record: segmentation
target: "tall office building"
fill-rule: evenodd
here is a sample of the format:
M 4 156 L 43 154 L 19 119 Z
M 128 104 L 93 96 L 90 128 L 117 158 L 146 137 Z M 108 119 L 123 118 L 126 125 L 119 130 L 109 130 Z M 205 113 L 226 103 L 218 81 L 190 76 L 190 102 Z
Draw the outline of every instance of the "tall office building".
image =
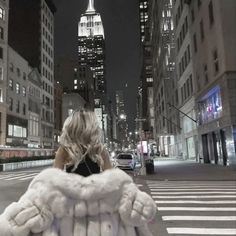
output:
M 172 11 L 173 5 L 172 0 L 162 0 L 158 1 L 152 1 L 152 14 L 151 12 L 152 20 L 151 36 L 153 59 L 153 85 L 154 89 L 155 127 L 155 138 L 157 142 L 159 150 L 163 156 L 174 155 L 175 148 L 174 134 L 180 130 L 178 122 L 178 116 L 170 111 L 169 105 L 178 100 L 178 95 L 175 89 L 175 61 L 174 54 L 175 50 L 174 39 L 174 25 L 172 15 Z
M 190 10 L 187 4 L 185 4 L 183 0 L 175 0 L 173 8 L 173 17 L 175 26 L 176 64 L 176 88 L 177 94 L 174 100 L 170 102 L 171 106 L 169 107 L 173 112 L 177 110 L 173 106 L 177 107 L 182 113 L 179 112 L 179 117 L 180 119 L 179 124 L 181 128 L 178 137 L 178 154 L 182 153 L 182 157 L 185 159 L 196 159 L 198 152 L 197 144 L 198 140 L 197 133 L 196 114 L 195 107 L 195 88 L 194 84 L 195 78 L 195 73 L 193 73 L 193 68 L 192 57 L 193 53 L 191 45 L 191 37 L 190 33 L 191 25 L 191 21 Z
M 9 45 L 15 50 L 24 58 L 27 60 L 32 68 L 37 68 L 41 75 L 43 85 L 42 92 L 42 118 L 41 127 L 42 133 L 41 142 L 41 146 L 45 148 L 53 148 L 53 124 L 54 118 L 53 114 L 54 100 L 54 15 L 56 8 L 52 1 L 53 0 L 36 0 L 32 1 L 24 0 L 19 1 L 17 0 L 10 0 L 9 21 Z
M 154 111 L 153 105 L 149 102 L 154 99 L 152 98 L 153 84 L 152 61 L 151 45 L 150 36 L 150 16 L 151 10 L 150 8 L 152 0 L 139 0 L 139 11 L 140 33 L 140 39 L 142 54 L 142 65 L 140 83 L 141 81 L 141 104 L 142 102 L 141 108 L 141 112 L 139 117 L 136 118 L 141 119 L 146 119 L 146 122 L 139 122 L 135 125 L 139 128 L 141 128 L 150 134 L 153 132 L 154 120 Z
M 81 17 L 78 26 L 78 57 L 79 67 L 89 66 L 93 73 L 94 84 L 94 88 L 96 92 L 95 97 L 100 97 L 106 94 L 106 90 L 105 67 L 105 43 L 104 30 L 100 14 L 95 11 L 94 4 L 94 0 L 89 0 L 88 7 L 85 13 L 81 15 Z
M 9 1 L 7 0 L 0 0 L 0 145 L 5 145 L 6 135 L 6 126 L 7 106 L 6 96 L 7 78 L 7 67 L 8 55 L 7 51 L 8 31 L 8 17 Z
M 124 99 L 124 94 L 122 90 L 117 90 L 115 100 L 116 98 L 116 114 L 118 118 L 117 121 L 117 137 L 120 143 L 120 148 L 122 149 L 126 147 L 127 147 L 128 143 L 127 144 L 128 134 L 128 126 L 126 118 L 125 108 Z

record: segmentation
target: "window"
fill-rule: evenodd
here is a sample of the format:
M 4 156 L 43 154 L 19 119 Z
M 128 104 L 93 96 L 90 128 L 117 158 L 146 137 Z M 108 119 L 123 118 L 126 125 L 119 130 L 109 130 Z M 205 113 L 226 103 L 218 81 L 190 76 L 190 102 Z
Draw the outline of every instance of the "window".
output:
M 14 72 L 14 67 L 13 62 L 12 64 L 11 62 L 9 67 L 11 72 Z
M 203 20 L 201 20 L 200 23 L 200 31 L 201 39 L 203 42 L 204 38 L 204 33 Z
M 190 50 L 190 45 L 188 45 L 187 48 L 187 54 L 188 62 L 189 62 L 191 57 Z
M 22 92 L 23 96 L 26 96 L 26 89 L 23 85 L 22 87 Z
M 210 25 L 211 27 L 214 22 L 214 20 L 213 5 L 211 0 L 208 6 L 208 10 L 209 18 Z
M 10 125 L 9 123 L 8 128 L 8 136 L 13 136 L 13 125 Z
M 16 112 L 19 113 L 20 111 L 20 101 L 18 99 L 17 103 Z
M 3 67 L 0 67 L 0 80 L 3 80 Z
M 26 105 L 27 104 L 23 103 L 23 108 L 22 109 L 23 115 L 26 115 Z
M 191 11 L 191 15 L 192 23 L 193 23 L 195 19 L 194 10 L 193 8 Z
M 0 59 L 3 59 L 3 49 L 4 48 L 0 47 Z
M 202 3 L 201 0 L 198 0 L 198 7 L 199 9 Z
M 11 79 L 9 79 L 9 87 L 12 91 L 13 89 L 13 80 Z
M 193 37 L 194 47 L 194 51 L 197 52 L 197 41 L 196 34 L 194 34 Z
M 13 100 L 10 96 L 9 101 L 9 110 L 12 111 L 13 109 Z
M 3 102 L 3 91 L 0 87 L 0 102 Z
M 18 83 L 16 83 L 16 93 L 19 94 L 20 94 L 20 84 Z
M 207 64 L 204 64 L 203 67 L 204 71 L 205 83 L 208 83 L 208 71 Z
M 1 6 L 0 9 L 0 19 L 5 20 L 5 11 Z
M 186 15 L 185 20 L 185 31 L 187 34 L 188 28 L 188 19 Z
M 216 48 L 213 52 L 213 56 L 214 70 L 215 73 L 218 73 L 219 69 L 219 66 L 218 53 Z
M 26 74 L 27 73 L 23 72 L 23 79 L 26 80 Z
M 190 93 L 193 94 L 193 83 L 192 76 L 191 74 L 189 80 L 190 78 Z
M 0 39 L 4 40 L 2 39 L 4 39 L 4 31 L 3 27 L 0 27 Z
M 20 69 L 21 68 L 17 68 L 17 75 L 19 78 L 21 74 Z

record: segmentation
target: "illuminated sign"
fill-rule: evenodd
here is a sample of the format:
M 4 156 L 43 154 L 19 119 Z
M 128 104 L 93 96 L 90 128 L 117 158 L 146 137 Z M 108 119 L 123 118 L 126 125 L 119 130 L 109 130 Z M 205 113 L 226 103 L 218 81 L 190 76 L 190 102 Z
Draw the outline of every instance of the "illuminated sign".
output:
M 209 90 L 208 93 L 203 96 L 200 101 L 198 106 L 199 108 L 199 118 L 200 124 L 204 124 L 209 122 L 220 117 L 222 114 L 222 105 L 220 87 L 218 86 L 216 86 Z

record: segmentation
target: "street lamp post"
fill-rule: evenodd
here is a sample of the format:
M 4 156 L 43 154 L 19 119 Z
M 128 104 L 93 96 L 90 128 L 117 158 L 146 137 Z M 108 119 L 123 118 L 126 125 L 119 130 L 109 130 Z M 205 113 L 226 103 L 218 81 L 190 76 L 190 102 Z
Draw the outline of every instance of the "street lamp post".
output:
M 143 147 L 142 140 L 143 142 L 142 137 L 142 129 L 140 124 L 139 130 L 139 134 L 141 149 L 141 165 L 140 174 L 142 175 L 146 175 L 146 171 L 144 158 L 143 151 Z M 137 122 L 141 122 L 141 124 L 147 120 L 145 119 L 138 119 L 138 118 L 134 120 Z

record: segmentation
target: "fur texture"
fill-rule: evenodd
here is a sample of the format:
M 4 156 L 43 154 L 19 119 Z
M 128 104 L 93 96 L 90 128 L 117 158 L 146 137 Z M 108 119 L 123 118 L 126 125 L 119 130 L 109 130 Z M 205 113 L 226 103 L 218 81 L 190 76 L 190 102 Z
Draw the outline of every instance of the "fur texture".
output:
M 156 213 L 156 205 L 149 195 L 139 190 L 128 175 L 124 172 L 118 169 L 107 170 L 100 174 L 95 174 L 86 178 L 75 174 L 69 174 L 55 168 L 51 168 L 43 171 L 33 179 L 24 195 L 18 201 L 8 206 L 0 217 L 0 236 L 87 236 L 152 236 L 146 224 L 152 220 Z

